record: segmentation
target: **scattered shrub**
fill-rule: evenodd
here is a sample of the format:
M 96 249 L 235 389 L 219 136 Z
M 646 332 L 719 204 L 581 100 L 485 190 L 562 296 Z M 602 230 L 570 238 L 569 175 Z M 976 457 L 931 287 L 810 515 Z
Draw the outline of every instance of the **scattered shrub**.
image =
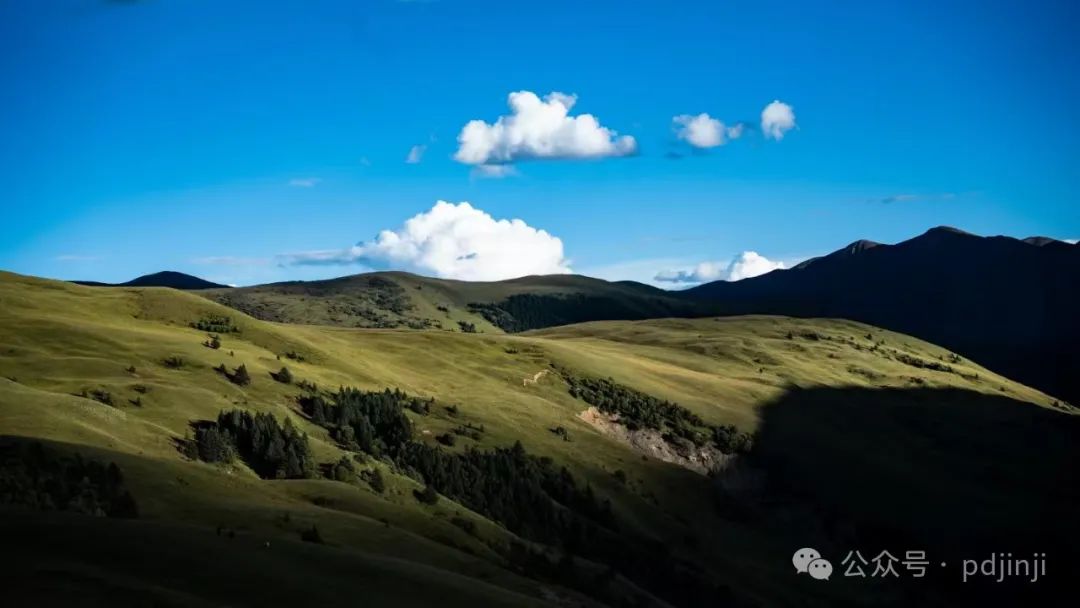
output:
M 314 524 L 308 529 L 302 530 L 300 533 L 301 541 L 308 542 L 319 544 L 325 544 L 323 539 L 315 524 Z
M 374 468 L 362 474 L 363 478 L 375 492 L 381 494 L 385 492 L 386 486 L 385 481 L 379 468 Z
M 100 389 L 93 389 L 89 390 L 84 389 L 81 395 L 82 397 L 92 399 L 105 405 L 114 406 L 114 401 L 110 392 Z
M 357 475 L 354 463 L 351 459 L 344 455 L 332 468 L 332 477 L 337 481 L 345 482 L 354 480 Z
M 283 366 L 278 372 L 270 372 L 271 377 L 275 380 L 282 383 L 287 384 L 291 384 L 293 380 L 292 375 L 288 368 Z
M 568 431 L 563 426 L 557 426 L 551 429 L 550 429 L 552 433 L 563 438 L 564 441 L 570 441 L 570 437 Z
M 166 368 L 173 369 L 181 369 L 184 365 L 184 361 L 181 357 L 173 355 L 163 360 L 163 363 Z
M 434 505 L 438 502 L 439 496 L 436 490 L 430 485 L 426 485 L 423 490 L 414 490 L 413 493 L 416 499 L 423 504 Z
M 461 529 L 471 536 L 476 536 L 477 528 L 475 521 L 459 516 L 455 516 L 449 521 L 454 525 Z

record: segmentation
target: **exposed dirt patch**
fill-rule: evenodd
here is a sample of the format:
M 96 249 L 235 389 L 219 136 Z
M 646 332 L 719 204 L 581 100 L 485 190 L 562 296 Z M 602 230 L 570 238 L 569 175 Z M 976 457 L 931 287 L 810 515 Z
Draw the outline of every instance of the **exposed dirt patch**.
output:
M 674 445 L 666 441 L 660 432 L 649 429 L 631 430 L 621 423 L 617 414 L 605 414 L 595 407 L 589 407 L 577 416 L 604 434 L 612 437 L 628 445 L 639 453 L 680 466 L 703 475 L 707 475 L 725 468 L 735 457 L 723 453 L 713 446 L 692 446 L 685 448 Z

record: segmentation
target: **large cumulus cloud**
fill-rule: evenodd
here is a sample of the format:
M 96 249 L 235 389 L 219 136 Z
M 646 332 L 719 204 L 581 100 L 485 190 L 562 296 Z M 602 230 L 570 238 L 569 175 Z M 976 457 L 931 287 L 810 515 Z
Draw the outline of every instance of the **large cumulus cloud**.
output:
M 520 219 L 497 219 L 464 201 L 457 204 L 439 200 L 430 210 L 417 214 L 395 230 L 383 230 L 374 239 L 345 249 L 313 251 L 280 256 L 280 263 L 287 265 L 361 265 L 373 268 L 403 269 L 444 278 L 475 281 L 499 280 L 535 274 L 558 274 L 571 272 L 569 262 L 564 256 L 562 240 L 545 231 L 530 226 Z
M 595 158 L 626 156 L 637 152 L 637 143 L 632 136 L 620 136 L 614 131 L 601 125 L 598 119 L 590 114 L 569 115 L 577 100 L 577 96 L 553 92 L 541 98 L 530 90 L 509 93 L 508 102 L 511 113 L 500 117 L 490 124 L 482 120 L 472 120 L 465 125 L 458 137 L 459 147 L 453 158 L 459 162 L 476 166 L 506 164 L 528 159 Z

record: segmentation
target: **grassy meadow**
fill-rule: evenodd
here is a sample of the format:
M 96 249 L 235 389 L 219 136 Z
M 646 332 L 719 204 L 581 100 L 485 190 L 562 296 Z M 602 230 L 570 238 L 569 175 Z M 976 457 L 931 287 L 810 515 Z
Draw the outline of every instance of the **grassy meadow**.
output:
M 977 409 L 962 420 L 979 420 L 982 401 L 1003 404 L 986 424 L 997 430 L 1024 419 L 1032 436 L 1049 424 L 1075 429 L 1076 411 L 1039 392 L 1011 381 L 936 346 L 907 336 L 848 321 L 756 316 L 747 317 L 596 322 L 508 335 L 478 321 L 482 334 L 429 329 L 364 329 L 261 321 L 195 294 L 160 288 L 98 288 L 0 272 L 0 435 L 8 441 L 39 440 L 57 449 L 118 463 L 139 506 L 139 520 L 124 522 L 71 516 L 11 514 L 3 525 L 31 544 L 49 537 L 33 555 L 68 575 L 63 585 L 32 572 L 21 578 L 26 593 L 52 589 L 58 599 L 108 589 L 126 599 L 152 599 L 167 605 L 252 604 L 293 597 L 337 605 L 367 599 L 374 605 L 594 605 L 596 600 L 581 592 L 537 579 L 508 560 L 514 533 L 447 498 L 426 506 L 412 496 L 422 485 L 375 458 L 361 466 L 381 469 L 388 488 L 380 494 L 365 484 L 318 479 L 264 481 L 240 462 L 224 465 L 192 461 L 178 449 L 197 421 L 214 420 L 221 410 L 240 408 L 289 419 L 307 435 L 319 463 L 333 463 L 346 453 L 296 405 L 300 380 L 331 391 L 342 385 L 368 390 L 395 388 L 437 402 L 428 416 L 410 414 L 420 440 L 436 446 L 435 438 L 466 422 L 485 428 L 479 439 L 463 438 L 447 451 L 506 447 L 519 440 L 530 453 L 554 459 L 609 501 L 625 532 L 654 539 L 701 569 L 742 604 L 831 605 L 838 597 L 858 602 L 871 591 L 835 586 L 829 590 L 789 575 L 792 534 L 769 520 L 776 512 L 763 507 L 761 518 L 737 516 L 715 506 L 714 480 L 642 454 L 579 419 L 587 404 L 569 394 L 563 379 L 553 372 L 531 385 L 522 381 L 556 364 L 583 376 L 607 378 L 641 392 L 678 403 L 711 424 L 729 424 L 760 436 L 761 462 L 792 469 L 787 447 L 814 440 L 798 430 L 816 423 L 818 436 L 833 438 L 827 465 L 841 480 L 845 425 L 873 407 L 876 394 L 903 411 L 904 395 L 947 395 L 942 403 Z M 894 440 L 891 450 L 914 450 L 934 429 L 900 415 L 873 419 L 877 446 Z M 443 293 L 444 285 L 416 284 L 405 289 L 425 293 L 422 315 L 466 319 L 461 307 L 476 294 Z M 918 459 L 918 474 L 899 465 L 890 478 L 931 494 L 949 486 L 923 470 L 938 464 L 933 452 Z M 207 333 L 191 327 L 202 319 L 227 317 L 236 331 L 220 333 L 220 349 L 206 347 Z M 178 575 L 151 574 L 138 555 L 143 540 L 164 547 L 160 568 Z M 230 369 L 244 364 L 253 379 L 238 387 L 213 368 L 223 364 Z M 1026 491 L 1035 495 L 1073 480 L 1050 476 L 1031 480 Z M 976 481 L 962 494 L 994 502 L 1000 496 Z M 647 596 L 630 581 L 617 576 L 611 584 L 627 597 Z M 228 577 L 259 587 L 259 594 L 237 598 Z M 1075 448 L 1049 441 L 1049 458 L 1074 458 Z M 300 543 L 300 532 L 316 524 L 326 544 Z M 823 492 L 822 505 L 844 502 L 843 487 Z M 1068 504 L 1075 496 L 1061 488 L 1046 504 Z M 964 462 L 947 447 L 936 446 L 946 463 Z M 270 375 L 285 366 L 294 383 L 276 382 Z M 1005 478 L 1023 477 L 1030 453 Z M 453 523 L 454 518 L 474 521 L 472 533 Z M 1020 505 L 1003 507 L 1005 515 L 1030 512 Z M 263 590 L 284 580 L 281 597 Z M 994 511 L 971 530 L 996 523 Z M 434 308 L 455 297 L 449 313 Z M 89 547 L 112 545 L 103 557 Z M 898 460 L 885 458 L 879 468 L 891 468 Z M 200 566 L 223 574 L 195 574 Z M 551 431 L 562 426 L 569 440 Z

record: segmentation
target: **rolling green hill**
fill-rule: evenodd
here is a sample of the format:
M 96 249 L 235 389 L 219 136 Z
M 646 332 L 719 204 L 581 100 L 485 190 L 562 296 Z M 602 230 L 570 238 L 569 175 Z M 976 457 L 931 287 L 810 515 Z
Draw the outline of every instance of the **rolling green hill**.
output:
M 618 319 L 639 319 L 676 316 L 702 316 L 706 310 L 700 305 L 677 298 L 662 290 L 634 282 L 610 282 L 577 275 L 532 276 L 498 282 L 470 282 L 424 277 L 403 272 L 378 272 L 318 281 L 297 281 L 231 289 L 201 291 L 201 295 L 260 319 L 280 322 L 375 328 L 445 329 L 454 331 L 513 332 L 584 321 Z
M 1080 444 L 1075 410 L 929 343 L 862 324 L 837 320 L 750 317 L 597 322 L 516 334 L 346 328 L 261 321 L 194 294 L 159 288 L 94 288 L 3 273 L 0 277 L 0 445 L 0 496 L 21 498 L 18 449 L 39 441 L 48 452 L 116 465 L 139 510 L 137 519 L 104 518 L 17 509 L 0 519 L 0 534 L 28 558 L 4 575 L 13 598 L 112 598 L 120 604 L 261 605 L 303 601 L 334 605 L 702 605 L 771 605 L 902 604 L 945 605 L 1028 592 L 1023 588 L 957 588 L 947 580 L 907 587 L 824 585 L 791 572 L 790 553 L 808 544 L 839 560 L 845 547 L 919 546 L 949 557 L 1001 543 L 1056 548 L 1076 541 L 1077 472 L 1056 463 L 1075 462 Z M 305 479 L 260 478 L 249 456 L 207 463 L 200 442 L 224 410 L 266 413 L 306 434 L 313 469 Z M 397 451 L 378 426 L 380 449 L 360 450 L 310 406 L 343 407 L 338 387 L 400 391 L 419 400 L 401 410 L 413 437 Z M 487 287 L 387 274 L 414 301 L 446 306 L 462 320 Z M 464 468 L 470 458 L 489 458 L 490 468 L 464 491 L 432 465 L 441 461 Z M 500 493 L 501 466 L 511 466 L 514 478 L 556 472 L 510 494 Z M 422 501 L 425 485 L 440 490 L 436 503 Z M 645 287 L 618 284 L 615 289 L 651 294 Z M 233 370 L 243 365 L 251 381 L 244 385 Z M 555 293 L 567 287 L 547 276 Z M 350 469 L 337 476 L 343 456 Z

